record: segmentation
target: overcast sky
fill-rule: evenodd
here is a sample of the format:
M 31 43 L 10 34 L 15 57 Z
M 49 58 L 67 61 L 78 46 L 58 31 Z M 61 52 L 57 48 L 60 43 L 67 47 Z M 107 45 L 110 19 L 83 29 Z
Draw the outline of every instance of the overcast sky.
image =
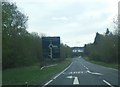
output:
M 61 42 L 68 45 L 72 47 L 75 46 L 84 46 L 84 44 L 91 43 L 94 41 L 95 36 L 96 32 L 98 32 L 102 34 L 105 33 L 107 27 L 111 31 L 115 30 L 114 29 L 113 25 L 113 21 L 112 23 L 114 17 L 117 16 L 118 8 L 118 1 L 120 0 L 13 0 L 11 1 L 16 2 L 17 5 L 20 11 L 21 11 L 29 17 L 27 30 L 30 32 L 36 32 L 40 34 L 42 33 L 48 36 L 60 36 L 61 38 Z

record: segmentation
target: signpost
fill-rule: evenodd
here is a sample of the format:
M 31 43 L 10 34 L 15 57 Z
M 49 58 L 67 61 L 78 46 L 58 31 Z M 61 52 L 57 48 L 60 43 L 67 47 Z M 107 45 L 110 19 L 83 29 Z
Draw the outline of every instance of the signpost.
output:
M 43 54 L 43 58 L 47 58 L 54 59 L 60 58 L 60 37 L 42 37 L 42 44 Z

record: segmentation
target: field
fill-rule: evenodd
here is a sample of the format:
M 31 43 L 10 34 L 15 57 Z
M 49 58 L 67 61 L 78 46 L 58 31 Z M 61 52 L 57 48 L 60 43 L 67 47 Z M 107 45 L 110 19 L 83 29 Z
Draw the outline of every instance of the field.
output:
M 44 68 L 41 70 L 39 66 L 35 65 L 35 66 L 24 67 L 20 68 L 8 69 L 3 71 L 2 74 L 3 78 L 2 76 L 3 85 L 24 85 L 27 81 L 28 85 L 33 85 L 40 84 L 45 81 L 49 79 L 53 76 L 55 75 L 64 69 L 71 63 L 71 59 L 68 59 L 64 61 L 60 63 L 59 63 L 54 66 Z

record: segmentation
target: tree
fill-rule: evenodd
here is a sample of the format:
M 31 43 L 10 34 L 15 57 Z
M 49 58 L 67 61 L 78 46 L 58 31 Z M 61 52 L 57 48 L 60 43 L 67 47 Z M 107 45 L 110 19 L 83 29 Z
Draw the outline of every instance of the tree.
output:
M 65 46 L 62 42 L 60 45 L 60 53 L 61 55 L 60 56 L 62 60 L 65 60 L 67 58 L 72 57 L 72 50 L 69 46 L 65 44 Z
M 106 30 L 105 36 L 106 35 L 110 34 L 110 32 L 108 28 Z
M 85 45 L 85 53 L 91 60 L 100 61 L 108 63 L 117 63 L 118 59 L 118 52 L 117 48 L 118 46 L 117 35 L 113 35 L 112 33 L 110 34 L 106 33 L 106 35 L 101 35 L 103 34 L 96 33 L 96 36 L 93 44 L 89 44 Z M 107 31 L 108 33 L 108 30 Z
M 97 43 L 101 42 L 101 40 L 103 36 L 104 35 L 102 35 L 97 32 L 94 40 L 94 44 L 99 44 Z
M 2 69 L 12 68 L 17 67 L 21 67 L 36 64 L 40 63 L 40 67 L 43 63 L 42 50 L 42 41 L 41 36 L 37 35 L 39 34 L 34 32 L 30 33 L 26 30 L 27 26 L 26 24 L 28 19 L 28 17 L 18 10 L 16 4 L 11 2 L 5 1 L 6 2 L 2 2 L 2 21 L 3 19 L 2 26 L 2 45 L 2 65 L 3 63 L 2 67 L 3 67 Z M 70 47 L 66 45 L 61 44 L 61 57 L 63 60 L 67 57 L 69 57 L 71 53 L 70 54 L 71 50 Z
M 16 5 L 14 5 L 16 4 L 11 2 L 5 1 L 3 1 L 2 4 L 2 45 L 3 43 L 2 48 L 3 60 L 2 65 L 3 63 L 3 68 L 10 67 L 14 67 L 16 63 L 18 56 L 19 58 L 18 51 L 20 51 L 20 46 L 21 44 L 19 43 L 25 35 L 28 35 L 28 32 L 26 30 L 26 23 L 28 19 L 28 17 L 26 16 L 18 10 Z

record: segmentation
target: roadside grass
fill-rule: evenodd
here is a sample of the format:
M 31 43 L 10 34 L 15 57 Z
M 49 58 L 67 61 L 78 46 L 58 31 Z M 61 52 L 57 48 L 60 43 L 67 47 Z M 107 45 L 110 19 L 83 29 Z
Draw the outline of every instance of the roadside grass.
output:
M 26 81 L 27 83 L 28 81 L 28 85 L 36 85 L 40 84 L 45 81 L 49 79 L 53 76 L 58 73 L 64 69 L 71 63 L 71 59 L 68 59 L 64 61 L 60 63 L 59 63 L 55 66 L 47 67 L 41 70 L 39 66 L 35 65 L 36 66 L 32 66 L 20 68 L 8 69 L 3 71 L 2 74 L 2 84 L 5 85 L 24 85 Z
M 85 57 L 85 61 L 86 60 L 92 63 L 100 65 L 107 67 L 116 69 L 120 69 L 120 66 L 117 64 L 113 64 L 101 62 L 97 61 L 91 60 L 87 57 Z

